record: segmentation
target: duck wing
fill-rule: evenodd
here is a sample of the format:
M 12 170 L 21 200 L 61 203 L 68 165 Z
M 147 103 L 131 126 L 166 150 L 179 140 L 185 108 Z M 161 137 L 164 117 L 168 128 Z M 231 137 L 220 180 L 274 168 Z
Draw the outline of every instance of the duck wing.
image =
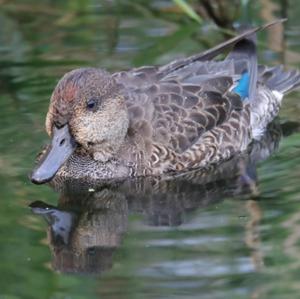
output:
M 123 88 L 130 117 L 130 127 L 139 132 L 142 137 L 150 139 L 149 141 L 161 144 L 173 150 L 177 153 L 182 153 L 195 143 L 203 133 L 210 130 L 226 121 L 230 116 L 232 110 L 241 110 L 243 106 L 239 94 L 227 93 L 240 76 L 235 75 L 235 65 L 233 60 L 219 61 L 221 62 L 213 61 L 202 62 L 198 61 L 193 63 L 193 72 L 189 69 L 183 69 L 179 72 L 170 74 L 164 78 L 155 78 L 154 72 L 157 74 L 154 69 L 150 68 L 140 69 L 136 74 L 136 79 L 132 76 L 130 80 L 122 81 L 122 74 L 116 77 Z M 136 83 L 140 80 L 140 84 Z
M 279 23 L 286 21 L 286 19 L 280 19 L 266 24 L 262 26 L 253 28 L 246 30 L 234 37 L 212 48 L 205 51 L 186 58 L 179 59 L 163 66 L 145 66 L 131 69 L 131 70 L 115 73 L 114 76 L 117 80 L 128 88 L 132 89 L 150 86 L 154 83 L 172 76 L 179 76 L 187 73 L 192 74 L 195 69 L 197 71 L 202 62 L 211 60 L 220 54 L 236 45 L 238 42 L 254 36 L 256 32 L 260 31 Z
M 194 62 L 211 60 L 220 54 L 224 53 L 224 51 L 229 49 L 240 41 L 248 38 L 255 35 L 256 32 L 261 31 L 269 27 L 286 21 L 286 19 L 280 19 L 266 24 L 262 26 L 257 27 L 246 30 L 234 37 L 212 48 L 200 53 L 194 55 L 187 58 L 180 59 L 170 63 L 160 68 L 161 76 L 166 76 L 173 72 L 177 72 L 181 69 L 193 64 Z
M 156 152 L 163 152 L 166 161 L 170 160 L 170 155 L 176 155 L 181 157 L 185 167 L 196 167 L 204 165 L 203 160 L 209 159 L 213 162 L 231 156 L 233 152 L 245 149 L 250 139 L 250 116 L 249 105 L 243 104 L 244 96 L 236 92 L 231 92 L 233 87 L 239 86 L 242 72 L 248 72 L 250 79 L 246 82 L 247 98 L 252 97 L 256 93 L 257 67 L 255 44 L 253 40 L 254 33 L 277 23 L 278 21 L 263 26 L 248 30 L 234 38 L 200 54 L 176 61 L 161 67 L 143 67 L 124 72 L 113 74 L 123 90 L 128 108 L 131 127 L 152 144 L 158 145 L 161 149 Z M 235 46 L 231 54 L 223 61 L 210 60 L 231 46 Z M 163 161 L 162 157 L 157 154 L 156 161 Z

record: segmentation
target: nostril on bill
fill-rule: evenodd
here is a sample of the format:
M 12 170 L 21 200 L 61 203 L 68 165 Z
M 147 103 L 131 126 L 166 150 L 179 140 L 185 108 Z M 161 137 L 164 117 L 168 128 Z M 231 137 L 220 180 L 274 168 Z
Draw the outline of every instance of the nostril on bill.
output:
M 61 146 L 65 143 L 65 139 L 62 139 L 59 144 Z

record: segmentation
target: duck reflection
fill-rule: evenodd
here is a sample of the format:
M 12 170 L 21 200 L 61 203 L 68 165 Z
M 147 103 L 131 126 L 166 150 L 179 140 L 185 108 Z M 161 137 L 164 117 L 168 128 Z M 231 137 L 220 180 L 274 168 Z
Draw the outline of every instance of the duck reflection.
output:
M 91 273 L 99 273 L 112 268 L 112 257 L 115 250 L 120 246 L 123 234 L 127 231 L 128 211 L 128 206 L 125 197 L 121 194 L 105 188 L 96 192 L 89 191 L 73 194 L 68 192 L 62 193 L 59 201 L 58 208 L 41 202 L 33 202 L 30 206 L 33 212 L 44 217 L 48 224 L 48 238 L 53 256 L 52 265 L 55 270 L 64 272 Z
M 123 237 L 127 230 L 129 213 L 140 214 L 147 225 L 154 226 L 178 226 L 184 222 L 185 216 L 189 212 L 221 201 L 225 198 L 244 195 L 252 198 L 258 194 L 256 183 L 256 163 L 265 159 L 277 149 L 282 133 L 282 126 L 272 123 L 262 140 L 253 143 L 246 154 L 236 157 L 216 168 L 195 171 L 172 177 L 160 178 L 150 178 L 100 183 L 95 181 L 63 180 L 58 178 L 51 183 L 51 187 L 60 193 L 57 207 L 38 201 L 31 203 L 30 207 L 34 213 L 43 216 L 48 224 L 48 238 L 53 257 L 52 265 L 55 270 L 63 272 L 82 273 L 99 273 L 109 270 L 112 266 L 113 255 L 115 251 L 121 244 Z M 288 134 L 292 131 L 288 125 Z

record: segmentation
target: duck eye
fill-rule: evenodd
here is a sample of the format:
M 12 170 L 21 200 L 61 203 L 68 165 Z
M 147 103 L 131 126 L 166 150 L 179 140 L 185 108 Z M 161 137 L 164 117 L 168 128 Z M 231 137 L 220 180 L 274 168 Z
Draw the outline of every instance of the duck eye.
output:
M 93 99 L 88 100 L 87 103 L 87 109 L 92 110 L 96 107 L 96 100 L 92 98 Z

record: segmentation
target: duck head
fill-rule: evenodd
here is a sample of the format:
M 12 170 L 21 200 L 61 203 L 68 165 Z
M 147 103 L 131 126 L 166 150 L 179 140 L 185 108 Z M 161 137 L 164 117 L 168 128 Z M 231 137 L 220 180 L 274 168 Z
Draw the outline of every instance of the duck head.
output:
M 127 133 L 129 122 L 127 110 L 124 98 L 120 91 L 120 87 L 115 81 L 110 74 L 100 69 L 90 68 L 83 68 L 74 70 L 64 75 L 57 85 L 52 95 L 49 108 L 46 119 L 46 130 L 48 134 L 52 139 L 51 144 L 39 163 L 32 173 L 31 178 L 32 182 L 39 184 L 50 181 L 63 164 L 65 163 L 75 150 L 79 148 L 88 154 L 95 160 L 105 162 L 110 159 L 113 155 L 120 147 Z

